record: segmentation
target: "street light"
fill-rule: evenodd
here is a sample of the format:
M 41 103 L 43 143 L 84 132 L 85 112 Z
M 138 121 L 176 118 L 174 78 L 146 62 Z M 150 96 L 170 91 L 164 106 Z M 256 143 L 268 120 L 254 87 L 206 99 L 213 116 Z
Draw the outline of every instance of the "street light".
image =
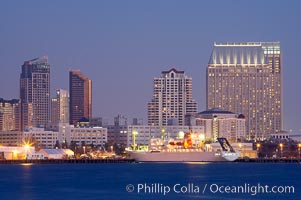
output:
M 162 139 L 164 139 L 165 135 L 165 129 L 163 128 L 162 127 L 161 134 Z
M 134 130 L 135 131 L 132 131 L 133 145 L 133 150 L 136 150 L 136 135 L 138 135 L 138 132 Z
M 281 154 L 281 159 L 283 156 L 283 144 L 281 143 L 278 145 L 280 146 Z

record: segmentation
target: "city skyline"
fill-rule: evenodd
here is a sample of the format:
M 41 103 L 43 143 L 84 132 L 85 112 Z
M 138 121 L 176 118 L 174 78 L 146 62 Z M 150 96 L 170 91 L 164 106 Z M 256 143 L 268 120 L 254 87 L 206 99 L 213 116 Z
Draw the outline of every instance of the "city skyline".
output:
M 78 68 L 93 81 L 93 116 L 99 116 L 111 118 L 119 114 L 131 117 L 143 117 L 146 124 L 147 104 L 152 95 L 152 80 L 160 71 L 167 70 L 173 67 L 186 72 L 193 80 L 193 98 L 197 101 L 200 111 L 205 110 L 206 94 L 205 84 L 206 68 L 211 52 L 213 42 L 280 41 L 282 46 L 284 71 L 283 80 L 284 86 L 283 91 L 284 129 L 300 130 L 298 115 L 301 110 L 299 103 L 301 98 L 297 91 L 299 83 L 298 52 L 300 29 L 297 25 L 301 15 L 297 9 L 301 7 L 299 2 L 292 2 L 288 4 L 274 1 L 273 6 L 267 2 L 255 1 L 247 1 L 241 2 L 225 1 L 201 2 L 191 1 L 187 3 L 179 1 L 172 1 L 149 3 L 141 3 L 137 1 L 121 2 L 98 2 L 82 3 L 76 2 L 71 6 L 66 2 L 41 3 L 30 1 L 25 3 L 21 2 L 19 7 L 11 0 L 1 6 L 0 23 L 3 35 L 0 39 L 4 47 L 0 51 L 0 57 L 3 66 L 0 78 L 0 97 L 7 99 L 18 98 L 18 82 L 20 63 L 31 58 L 48 55 L 51 68 L 51 97 L 58 88 L 68 89 L 68 72 L 70 68 Z M 36 12 L 39 17 L 25 14 Z M 234 10 L 237 15 L 227 15 Z M 55 14 L 47 16 L 43 12 Z

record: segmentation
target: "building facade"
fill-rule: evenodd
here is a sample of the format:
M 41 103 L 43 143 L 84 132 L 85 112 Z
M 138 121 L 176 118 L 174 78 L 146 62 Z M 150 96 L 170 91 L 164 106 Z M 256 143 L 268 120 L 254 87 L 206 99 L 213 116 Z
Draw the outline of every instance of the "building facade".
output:
M 245 127 L 246 120 L 244 116 L 245 115 L 232 113 L 232 112 L 219 109 L 211 109 L 199 113 L 195 115 L 191 118 L 191 123 L 197 126 L 204 126 L 205 138 L 215 142 L 217 141 L 217 138 L 222 137 L 227 138 L 231 142 L 243 141 L 246 136 L 246 125 Z
M 126 145 L 127 143 L 127 130 L 128 124 L 127 119 L 125 116 L 117 115 L 118 116 L 114 117 L 114 125 L 106 125 L 103 127 L 107 128 L 108 132 L 108 142 L 111 144 L 119 144 Z
M 51 122 L 54 123 L 59 123 L 57 122 L 64 123 L 69 123 L 69 92 L 65 90 L 61 89 L 57 89 L 59 90 L 56 90 L 56 97 L 52 98 L 51 101 L 51 112 Z
M 74 125 L 70 125 L 67 123 L 54 123 L 48 125 L 47 129 L 43 128 L 31 128 L 24 131 L 22 141 L 30 141 L 35 143 L 40 148 L 54 148 L 57 143 L 62 144 L 66 142 L 68 147 L 72 143 L 78 145 L 76 146 L 88 145 L 92 144 L 98 146 L 96 145 L 103 146 L 107 141 L 107 128 L 97 127 L 74 127 Z
M 76 125 L 77 122 L 82 118 L 91 119 L 92 117 L 92 81 L 78 70 L 71 70 L 69 73 L 69 77 L 70 105 L 69 110 L 70 108 L 70 124 Z
M 192 114 L 197 112 L 197 105 L 196 101 L 192 97 L 192 78 L 186 76 L 183 71 L 177 71 L 176 69 L 172 69 L 168 71 L 162 71 L 161 77 L 158 78 L 154 78 L 153 85 L 153 99 L 148 104 L 148 125 L 159 126 L 168 126 L 168 121 L 172 121 L 174 125 L 184 125 L 185 121 L 185 114 Z
M 280 42 L 250 42 L 248 43 L 235 43 L 215 44 L 207 67 L 207 109 L 218 108 L 236 113 L 242 113 L 246 118 L 246 134 L 249 139 L 263 139 L 273 133 L 279 132 L 282 128 L 282 75 Z
M 68 125 L 70 126 L 66 126 L 66 132 L 65 130 L 66 136 L 66 140 L 68 143 L 69 144 L 72 142 L 76 143 L 78 146 L 87 145 L 94 144 L 92 145 L 100 146 L 104 147 L 104 146 L 107 141 L 107 128 L 97 127 L 75 127 L 72 125 Z
M 37 127 L 43 127 L 50 122 L 50 65 L 48 64 L 48 60 L 47 56 L 42 58 L 38 58 L 24 62 L 22 66 L 22 71 L 20 77 L 20 98 L 22 106 L 22 110 L 21 115 L 23 123 L 22 124 L 22 128 L 23 130 L 28 122 L 23 118 L 28 118 L 28 112 L 32 106 L 32 126 Z
M 21 108 L 20 101 L 16 99 L 10 100 L 5 100 L 0 98 L 0 131 L 18 131 L 20 130 L 21 116 Z
M 36 127 L 27 129 L 23 132 L 23 140 L 25 141 L 29 141 L 39 148 L 55 148 L 56 142 L 58 141 L 58 137 L 59 133 L 55 131 L 52 131 L 46 130 L 43 128 L 34 128 Z
M 0 131 L 0 146 L 21 146 L 23 143 L 22 138 L 23 140 L 22 132 L 18 131 Z

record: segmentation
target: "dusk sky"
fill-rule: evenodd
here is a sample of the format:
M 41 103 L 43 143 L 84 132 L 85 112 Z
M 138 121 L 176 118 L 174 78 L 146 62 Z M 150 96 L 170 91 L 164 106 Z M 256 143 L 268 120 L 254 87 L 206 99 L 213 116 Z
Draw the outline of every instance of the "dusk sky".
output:
M 152 99 L 152 82 L 154 77 L 160 76 L 162 70 L 168 70 L 173 67 L 179 70 L 184 70 L 187 75 L 193 77 L 193 95 L 198 104 L 198 110 L 202 112 L 205 108 L 206 96 L 206 69 L 214 42 L 237 42 L 280 41 L 282 50 L 284 129 L 298 131 L 301 127 L 301 95 L 300 91 L 301 81 L 300 55 L 301 39 L 301 1 L 264 1 L 260 0 L 240 1 L 200 1 L 153 0 L 101 1 L 62 1 L 58 0 L 50 1 L 25 1 L 5 0 L 0 2 L 0 59 L 1 63 L 0 80 L 0 97 L 6 99 L 19 98 L 19 78 L 23 61 L 47 55 L 51 66 L 51 85 L 53 97 L 55 89 L 61 88 L 69 90 L 68 79 L 69 69 L 79 69 L 93 81 L 93 117 L 112 118 L 118 114 L 130 117 L 144 118 L 146 124 L 147 103 Z

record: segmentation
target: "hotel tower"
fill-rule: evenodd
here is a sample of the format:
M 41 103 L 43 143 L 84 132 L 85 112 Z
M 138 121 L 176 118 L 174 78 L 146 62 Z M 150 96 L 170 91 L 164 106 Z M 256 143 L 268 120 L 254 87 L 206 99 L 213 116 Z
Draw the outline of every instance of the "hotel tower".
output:
M 242 113 L 246 118 L 246 134 L 248 139 L 262 139 L 273 133 L 279 132 L 282 128 L 282 75 L 280 42 L 248 42 L 246 43 L 231 43 L 215 44 L 207 67 L 207 109 L 218 108 L 230 111 L 236 113 Z
M 70 101 L 70 105 L 69 107 L 70 111 L 69 116 L 70 114 L 70 124 L 76 125 L 79 120 L 83 118 L 90 119 L 92 118 L 92 81 L 78 70 L 71 70 L 69 73 L 69 81 Z
M 153 85 L 153 97 L 152 101 L 148 103 L 148 125 L 158 126 L 177 125 L 185 125 L 185 114 L 195 114 L 197 111 L 197 106 L 196 102 L 192 97 L 192 78 L 186 76 L 183 71 L 177 71 L 176 69 L 172 69 L 168 71 L 162 71 L 161 77 L 154 78 Z

